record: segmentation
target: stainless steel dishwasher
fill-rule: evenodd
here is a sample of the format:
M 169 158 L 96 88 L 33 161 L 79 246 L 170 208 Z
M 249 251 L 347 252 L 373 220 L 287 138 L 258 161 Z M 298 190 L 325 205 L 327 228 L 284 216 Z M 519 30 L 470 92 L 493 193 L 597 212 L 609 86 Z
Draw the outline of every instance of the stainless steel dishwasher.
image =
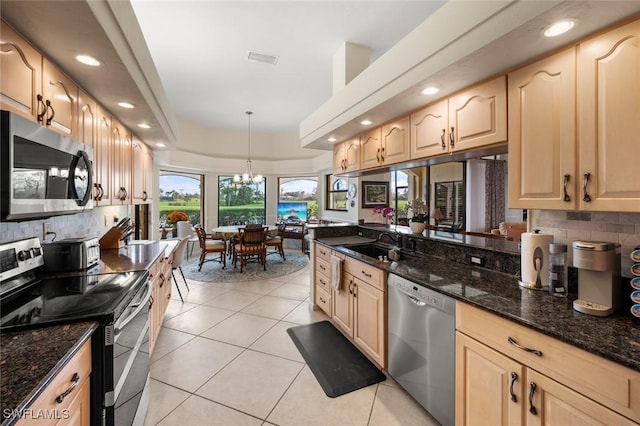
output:
M 454 425 L 455 415 L 455 300 L 398 276 L 389 273 L 388 284 L 388 369 L 390 375 L 406 390 L 443 426 Z

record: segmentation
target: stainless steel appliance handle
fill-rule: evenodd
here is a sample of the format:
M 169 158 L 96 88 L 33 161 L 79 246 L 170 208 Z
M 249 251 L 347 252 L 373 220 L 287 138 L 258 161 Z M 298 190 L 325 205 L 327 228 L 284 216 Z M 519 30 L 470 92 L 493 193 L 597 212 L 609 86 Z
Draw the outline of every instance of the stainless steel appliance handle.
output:
M 418 306 L 423 307 L 427 305 L 425 302 L 421 301 L 418 299 L 414 297 L 410 296 L 407 295 L 408 299 L 413 303 Z
M 117 322 L 114 326 L 114 334 L 117 335 L 126 327 L 128 323 L 132 321 L 139 312 L 146 307 L 148 308 L 148 302 L 150 298 L 152 291 L 152 287 L 150 281 L 147 281 L 147 293 L 143 297 L 140 302 L 131 306 L 136 306 L 135 311 L 130 315 L 122 320 Z

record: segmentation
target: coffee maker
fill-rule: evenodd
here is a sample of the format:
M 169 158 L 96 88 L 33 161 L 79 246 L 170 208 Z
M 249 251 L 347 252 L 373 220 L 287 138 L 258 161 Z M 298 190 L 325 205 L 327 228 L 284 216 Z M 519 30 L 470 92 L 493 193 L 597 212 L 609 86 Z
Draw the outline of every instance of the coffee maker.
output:
M 576 241 L 572 243 L 573 253 L 573 264 L 578 270 L 578 299 L 574 300 L 573 307 L 576 311 L 595 316 L 607 316 L 616 311 L 620 302 L 620 271 L 621 265 L 620 244 L 605 242 Z

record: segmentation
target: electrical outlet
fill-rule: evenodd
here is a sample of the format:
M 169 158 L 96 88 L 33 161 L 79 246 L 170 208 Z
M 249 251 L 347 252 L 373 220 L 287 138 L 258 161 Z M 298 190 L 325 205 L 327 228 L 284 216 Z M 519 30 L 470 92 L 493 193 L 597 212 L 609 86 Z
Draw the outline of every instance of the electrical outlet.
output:
M 42 225 L 42 239 L 43 241 L 46 240 L 47 233 L 50 232 L 51 224 L 46 222 L 45 221 Z
M 484 257 L 480 256 L 472 255 L 467 255 L 467 259 L 469 264 L 483 267 L 485 263 L 485 261 Z

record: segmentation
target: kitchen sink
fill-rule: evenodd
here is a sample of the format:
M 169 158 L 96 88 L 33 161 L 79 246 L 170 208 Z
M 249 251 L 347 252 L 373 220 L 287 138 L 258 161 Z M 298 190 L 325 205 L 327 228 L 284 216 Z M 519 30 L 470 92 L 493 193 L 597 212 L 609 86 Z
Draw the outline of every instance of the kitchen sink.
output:
M 368 257 L 376 258 L 376 259 L 380 256 L 388 256 L 389 249 L 381 247 L 377 245 L 371 244 L 361 244 L 359 245 L 343 245 L 344 248 L 348 249 Z

